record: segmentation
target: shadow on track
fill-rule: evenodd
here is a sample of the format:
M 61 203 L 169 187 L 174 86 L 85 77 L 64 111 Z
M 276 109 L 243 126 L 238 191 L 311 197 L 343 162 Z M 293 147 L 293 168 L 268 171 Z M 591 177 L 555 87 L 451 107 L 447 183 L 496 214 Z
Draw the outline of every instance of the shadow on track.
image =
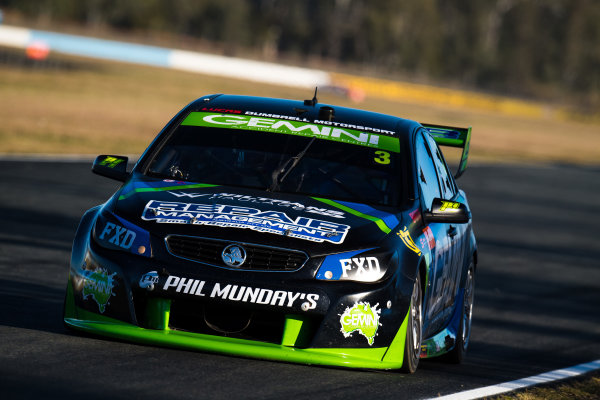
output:
M 56 333 L 64 333 L 65 329 L 62 323 L 62 316 L 63 302 L 65 291 L 55 288 L 42 285 L 11 280 L 0 279 L 0 325 L 18 328 L 31 329 Z

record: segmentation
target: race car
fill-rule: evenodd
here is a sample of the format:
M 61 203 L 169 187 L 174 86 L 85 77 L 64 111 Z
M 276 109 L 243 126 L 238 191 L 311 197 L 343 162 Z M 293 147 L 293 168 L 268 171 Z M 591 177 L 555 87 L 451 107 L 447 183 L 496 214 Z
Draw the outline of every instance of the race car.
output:
M 64 309 L 64 322 L 67 327 L 135 342 L 298 363 L 373 369 L 398 369 L 413 374 L 420 359 L 443 355 L 452 362 L 461 362 L 467 350 L 471 330 L 477 250 L 467 197 L 454 180 L 466 170 L 471 129 L 426 124 L 382 114 L 318 103 L 317 98 L 301 101 L 218 94 L 201 97 L 183 108 L 162 130 L 131 169 L 126 156 L 98 155 L 91 171 L 124 183 L 108 201 L 84 213 L 74 238 Z M 455 176 L 451 172 L 438 145 L 463 148 Z

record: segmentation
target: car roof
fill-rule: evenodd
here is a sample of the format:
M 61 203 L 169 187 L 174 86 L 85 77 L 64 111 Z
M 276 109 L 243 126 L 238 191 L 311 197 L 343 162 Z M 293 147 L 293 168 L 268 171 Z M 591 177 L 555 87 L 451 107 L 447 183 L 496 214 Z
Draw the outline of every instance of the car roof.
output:
M 393 136 L 408 136 L 416 128 L 421 126 L 418 122 L 385 114 L 339 106 L 321 103 L 312 104 L 311 100 L 304 101 L 250 96 L 216 94 L 202 97 L 193 102 L 189 106 L 190 111 L 210 111 L 226 113 L 261 113 L 257 116 L 270 117 L 285 116 L 292 118 L 305 118 L 310 121 L 319 120 L 326 120 L 324 110 L 333 109 L 334 116 L 330 125 L 361 130 L 360 127 L 366 127 L 370 130 L 381 130 L 381 133 Z

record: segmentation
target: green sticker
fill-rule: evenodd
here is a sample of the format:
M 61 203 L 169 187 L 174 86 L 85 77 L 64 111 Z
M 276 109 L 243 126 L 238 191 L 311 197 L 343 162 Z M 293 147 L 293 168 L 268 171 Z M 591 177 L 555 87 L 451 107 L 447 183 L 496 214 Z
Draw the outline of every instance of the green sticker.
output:
M 217 128 L 239 129 L 243 130 L 268 132 L 320 138 L 333 141 L 347 143 L 374 148 L 390 151 L 398 153 L 400 149 L 399 139 L 395 137 L 345 128 L 343 129 L 338 127 L 301 121 L 259 117 L 243 115 L 220 114 L 201 112 L 191 112 L 180 125 L 187 126 L 199 126 Z
M 391 160 L 390 159 L 390 155 L 388 152 L 382 151 L 375 151 L 375 156 L 374 160 L 376 163 L 385 165 L 390 164 Z
M 125 160 L 120 158 L 109 156 L 106 157 L 106 158 L 99 163 L 99 165 L 106 166 L 110 168 L 114 168 L 115 167 L 119 164 Z
M 351 307 L 347 307 L 343 314 L 340 316 L 341 331 L 345 338 L 350 337 L 353 332 L 357 331 L 367 339 L 369 345 L 373 345 L 375 336 L 376 336 L 379 325 L 379 318 L 381 310 L 377 310 L 377 305 L 371 307 L 369 303 L 360 302 Z
M 114 294 L 112 291 L 114 287 L 114 277 L 116 273 L 109 274 L 105 269 L 99 268 L 94 271 L 83 270 L 84 282 L 82 294 L 84 300 L 91 296 L 91 297 L 98 305 L 100 313 L 104 313 L 107 304 L 110 298 Z
M 460 207 L 460 203 L 456 202 L 446 201 L 442 200 L 442 204 L 439 210 L 440 211 L 444 211 L 448 209 L 455 210 L 459 208 Z

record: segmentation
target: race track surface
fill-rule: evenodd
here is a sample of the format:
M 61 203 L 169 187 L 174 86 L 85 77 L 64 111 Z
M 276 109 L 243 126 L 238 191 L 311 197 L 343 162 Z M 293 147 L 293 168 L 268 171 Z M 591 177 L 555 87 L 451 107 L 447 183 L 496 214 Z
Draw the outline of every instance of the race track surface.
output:
M 350 399 L 425 398 L 508 381 L 600 358 L 600 169 L 568 166 L 515 166 L 471 165 L 459 182 L 469 195 L 479 247 L 479 264 L 476 279 L 475 310 L 471 344 L 466 362 L 459 367 L 432 360 L 422 361 L 416 374 L 348 370 L 297 365 L 138 345 L 67 332 L 61 323 L 62 308 L 71 244 L 80 217 L 86 209 L 102 202 L 119 186 L 117 182 L 91 174 L 91 163 L 63 163 L 0 161 L 0 391 L 2 399 L 25 398 L 89 399 L 230 398 Z

